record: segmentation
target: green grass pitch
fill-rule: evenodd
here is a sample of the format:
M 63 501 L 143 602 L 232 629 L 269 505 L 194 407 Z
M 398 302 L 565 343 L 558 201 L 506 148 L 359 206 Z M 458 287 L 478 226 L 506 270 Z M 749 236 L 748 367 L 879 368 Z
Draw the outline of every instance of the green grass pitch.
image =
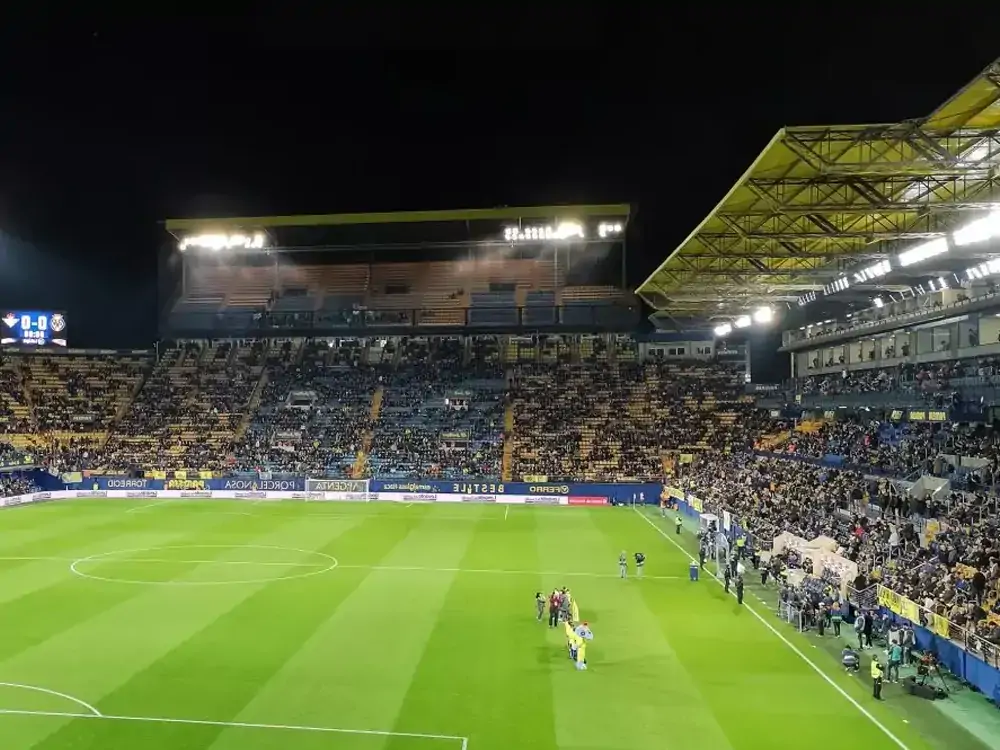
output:
M 5 750 L 487 750 L 721 750 L 832 747 L 935 749 L 939 746 L 891 707 L 872 703 L 867 682 L 841 674 L 832 660 L 756 605 L 760 618 L 727 597 L 712 580 L 688 581 L 686 552 L 666 538 L 655 516 L 630 509 L 417 505 L 80 500 L 0 511 L 0 749 Z M 533 595 L 569 585 L 594 633 L 587 672 L 577 672 L 565 653 L 562 633 L 534 620 Z M 621 549 L 647 553 L 647 580 L 618 580 L 616 561 Z

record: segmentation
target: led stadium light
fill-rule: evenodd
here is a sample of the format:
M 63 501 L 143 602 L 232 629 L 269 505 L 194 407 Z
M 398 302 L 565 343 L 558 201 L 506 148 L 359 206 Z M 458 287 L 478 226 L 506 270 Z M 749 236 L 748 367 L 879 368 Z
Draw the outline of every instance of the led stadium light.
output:
M 179 244 L 179 250 L 184 251 L 192 247 L 217 251 L 236 248 L 253 249 L 262 249 L 265 244 L 265 236 L 261 231 L 250 235 L 238 233 L 229 235 L 220 233 L 199 235 L 183 238 Z
M 797 304 L 801 307 L 813 302 L 817 299 L 817 294 L 814 290 L 807 293 L 798 297 Z
M 617 222 L 613 223 L 607 222 L 601 222 L 598 227 L 598 235 L 602 238 L 619 235 L 623 232 L 623 225 Z
M 966 270 L 966 276 L 967 280 L 982 279 L 994 274 L 1000 273 L 1000 258 L 995 258 L 988 261 L 983 262 Z
M 577 222 L 567 221 L 554 226 L 540 226 L 523 228 L 513 227 L 505 227 L 504 232 L 504 239 L 508 242 L 539 241 L 554 241 L 585 237 L 583 225 Z
M 985 217 L 974 221 L 954 232 L 953 239 L 954 244 L 959 247 L 988 240 L 1000 236 L 1000 211 L 995 211 Z
M 824 286 L 823 290 L 824 294 L 828 296 L 848 289 L 851 283 L 848 277 L 844 276 Z
M 734 322 L 735 327 L 738 329 L 749 327 L 751 324 L 751 319 L 749 315 L 744 315 L 737 318 Z
M 875 297 L 873 301 L 875 307 L 878 308 L 882 308 L 885 304 L 881 297 Z
M 772 309 L 768 307 L 760 307 L 753 313 L 753 319 L 756 323 L 763 324 L 770 323 L 773 319 L 774 315 Z
M 727 335 L 733 331 L 732 327 L 729 323 L 724 323 L 719 325 L 714 328 L 714 334 L 718 337 L 723 337 Z
M 892 269 L 890 260 L 885 259 L 854 274 L 854 281 L 859 284 L 879 278 L 889 273 Z
M 942 237 L 927 241 L 899 254 L 897 259 L 898 263 L 901 267 L 906 267 L 948 252 L 949 248 L 947 238 Z

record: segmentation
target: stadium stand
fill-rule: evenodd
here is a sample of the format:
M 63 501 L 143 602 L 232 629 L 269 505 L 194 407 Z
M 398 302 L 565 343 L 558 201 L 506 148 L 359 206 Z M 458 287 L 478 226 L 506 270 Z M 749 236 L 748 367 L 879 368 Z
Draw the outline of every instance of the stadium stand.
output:
M 477 339 L 467 350 L 463 339 L 410 339 L 401 352 L 402 362 L 392 373 L 378 412 L 368 466 L 369 473 L 390 478 L 419 477 L 461 478 L 473 476 L 500 479 L 504 406 L 504 372 L 500 361 L 498 344 L 490 338 Z
M 55 434 L 104 433 L 136 394 L 150 365 L 148 358 L 138 355 L 133 356 L 103 357 L 69 355 L 65 356 L 34 356 L 25 358 L 22 367 L 23 383 L 33 407 L 38 432 Z
M 195 332 L 221 329 L 235 333 L 257 327 L 290 329 L 298 323 L 317 323 L 327 328 L 356 328 L 362 326 L 440 326 L 459 327 L 469 324 L 500 329 L 520 324 L 529 326 L 621 324 L 627 327 L 634 321 L 634 309 L 623 303 L 623 291 L 609 286 L 565 286 L 562 267 L 549 259 L 488 259 L 334 265 L 300 265 L 282 261 L 270 266 L 252 266 L 229 269 L 206 263 L 194 264 L 188 269 L 182 294 L 173 305 L 167 318 L 172 329 Z
M 8 357 L 0 359 L 0 433 L 9 436 L 15 436 L 26 435 L 32 431 L 30 411 L 30 407 L 26 400 L 26 392 L 24 387 L 19 358 L 12 358 Z M 16 444 L 12 437 L 6 438 Z
M 166 352 L 116 427 L 105 447 L 102 459 L 104 469 L 121 472 L 137 468 L 157 470 L 182 469 L 195 471 L 224 469 L 232 463 L 231 444 L 249 411 L 251 398 L 260 385 L 264 358 L 269 345 L 265 342 L 204 344 L 189 344 Z
M 268 361 L 264 386 L 261 391 L 259 406 L 246 432 L 235 448 L 235 468 L 244 471 L 301 472 L 339 477 L 354 476 L 359 452 L 363 449 L 371 424 L 374 399 L 386 372 L 386 365 L 364 361 L 366 349 L 349 346 L 332 347 L 321 341 L 295 342 L 285 342 Z
M 753 412 L 753 405 L 741 396 L 739 372 L 725 365 L 664 363 L 607 363 L 600 348 L 586 352 L 591 359 L 577 365 L 553 367 L 545 364 L 521 365 L 514 376 L 510 396 L 513 409 L 513 477 L 545 476 L 551 481 L 590 481 L 655 480 L 662 479 L 664 454 L 668 451 L 730 450 L 753 444 L 755 421 L 744 419 Z

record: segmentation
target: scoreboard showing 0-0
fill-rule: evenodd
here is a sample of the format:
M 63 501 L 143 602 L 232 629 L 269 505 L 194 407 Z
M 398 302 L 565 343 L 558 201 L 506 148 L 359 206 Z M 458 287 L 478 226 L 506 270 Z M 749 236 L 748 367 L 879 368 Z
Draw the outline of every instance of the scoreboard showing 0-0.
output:
M 12 345 L 46 347 L 67 347 L 67 326 L 65 314 L 60 312 L 14 310 L 5 312 L 0 320 L 0 345 Z

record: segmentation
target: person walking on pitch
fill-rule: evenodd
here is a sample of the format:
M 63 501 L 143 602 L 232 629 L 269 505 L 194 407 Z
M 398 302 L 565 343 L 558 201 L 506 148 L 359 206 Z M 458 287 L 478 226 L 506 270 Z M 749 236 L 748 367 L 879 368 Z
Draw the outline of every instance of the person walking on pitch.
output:
M 558 618 L 560 603 L 560 595 L 557 590 L 553 590 L 549 597 L 549 612 L 548 623 L 549 627 L 556 627 L 558 623 Z
M 744 584 L 743 575 L 738 575 L 736 582 L 736 592 L 739 606 L 743 604 L 744 592 Z
M 624 579 L 627 578 L 627 553 L 623 550 L 620 554 L 618 563 L 620 572 L 620 578 Z
M 536 606 L 536 621 L 542 621 L 546 603 L 546 597 L 541 592 L 537 592 L 535 600 Z
M 636 566 L 636 572 L 637 578 L 643 578 L 643 571 L 645 560 L 645 556 L 642 552 L 638 552 L 634 554 Z
M 682 518 L 678 512 L 678 514 L 675 519 L 676 534 L 681 534 L 682 526 L 682 522 L 683 524 Z

